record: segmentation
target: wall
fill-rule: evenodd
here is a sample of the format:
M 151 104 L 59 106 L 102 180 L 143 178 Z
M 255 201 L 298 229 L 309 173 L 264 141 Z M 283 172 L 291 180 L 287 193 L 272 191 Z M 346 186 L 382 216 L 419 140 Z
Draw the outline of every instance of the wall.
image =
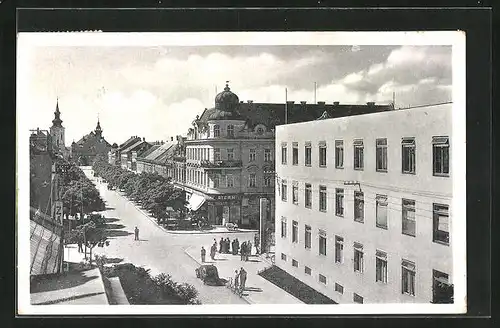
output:
M 276 161 L 278 178 L 286 178 L 288 182 L 287 202 L 281 201 L 280 190 L 276 189 L 276 264 L 309 285 L 340 303 L 353 303 L 353 292 L 361 295 L 366 303 L 375 302 L 430 302 L 432 298 L 432 268 L 452 275 L 452 248 L 432 241 L 432 203 L 449 204 L 451 213 L 452 177 L 435 177 L 432 173 L 432 136 L 451 136 L 451 106 L 439 106 L 431 108 L 414 109 L 279 126 L 277 130 L 276 149 L 281 157 L 281 143 L 286 141 L 288 145 L 288 156 L 287 165 L 281 165 L 281 158 Z M 416 137 L 416 174 L 401 174 L 401 137 Z M 401 205 L 402 198 L 415 200 L 416 214 L 416 237 L 402 234 Z M 416 296 L 403 295 L 401 291 L 401 259 L 413 261 L 416 265 Z M 383 173 L 375 171 L 375 138 L 388 138 L 388 173 Z M 375 226 L 375 194 L 388 195 L 388 229 L 384 230 Z M 343 181 L 358 180 L 365 195 L 364 223 L 354 222 L 354 190 L 359 190 L 359 186 L 345 186 Z M 388 284 L 375 282 L 375 250 L 388 252 Z M 353 170 L 353 148 L 352 143 L 355 138 L 364 138 L 364 171 Z M 364 259 L 364 273 L 355 273 L 353 269 L 353 242 L 363 243 Z M 344 139 L 344 169 L 336 169 L 334 163 L 334 143 L 336 139 Z M 338 265 L 334 260 L 335 235 L 344 237 L 344 262 Z M 344 188 L 344 217 L 335 216 L 335 188 Z M 327 164 L 325 168 L 319 168 L 318 141 L 327 141 Z M 327 212 L 319 212 L 319 184 L 327 186 Z M 327 232 L 327 256 L 319 255 L 319 228 Z M 312 145 L 312 166 L 307 168 L 304 164 L 304 141 L 310 141 Z M 304 186 L 306 182 L 312 184 L 312 209 L 304 207 Z M 312 249 L 304 249 L 304 225 L 310 225 L 312 229 Z M 299 221 L 299 243 L 291 243 L 292 220 Z M 292 204 L 292 180 L 299 181 L 299 205 Z M 299 162 L 298 166 L 292 166 L 292 142 L 299 142 Z M 281 216 L 287 219 L 287 239 L 281 238 Z M 335 282 L 344 286 L 343 296 L 333 290 Z M 327 277 L 326 286 L 318 282 L 319 272 Z M 312 269 L 312 276 L 304 274 L 304 264 Z M 298 260 L 299 268 L 291 267 L 292 258 Z M 287 262 L 281 261 L 281 253 L 287 254 Z M 450 235 L 450 245 L 454 239 Z

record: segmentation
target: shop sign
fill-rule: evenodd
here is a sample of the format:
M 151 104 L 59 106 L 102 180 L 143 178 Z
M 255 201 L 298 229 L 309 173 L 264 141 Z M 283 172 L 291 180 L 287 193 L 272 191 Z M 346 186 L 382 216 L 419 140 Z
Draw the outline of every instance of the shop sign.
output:
M 241 195 L 216 195 L 215 198 L 215 200 L 220 201 L 234 200 L 238 200 L 241 199 Z

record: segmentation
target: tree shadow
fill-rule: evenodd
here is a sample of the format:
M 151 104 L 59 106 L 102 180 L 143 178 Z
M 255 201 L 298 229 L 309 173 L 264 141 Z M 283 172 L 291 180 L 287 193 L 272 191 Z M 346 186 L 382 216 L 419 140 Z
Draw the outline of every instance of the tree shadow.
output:
M 107 224 L 103 227 L 106 229 L 121 229 L 125 228 L 125 226 L 121 224 L 111 224 L 105 223 Z
M 254 259 L 250 259 L 245 262 L 252 262 L 259 263 L 262 261 Z
M 51 275 L 40 277 L 36 277 L 31 281 L 30 286 L 30 292 L 33 293 L 45 292 L 58 290 L 72 288 L 82 285 L 86 283 L 91 280 L 99 278 L 97 275 L 93 276 L 85 276 L 84 273 L 86 271 L 80 271 L 78 272 L 71 272 L 63 274 L 57 275 Z
M 105 209 L 106 210 L 114 210 L 115 208 L 114 207 L 110 207 L 106 206 Z
M 105 263 L 106 264 L 115 264 L 119 263 L 123 261 L 123 258 L 106 258 Z
M 229 259 L 223 258 L 215 258 L 215 261 L 226 261 Z
M 109 238 L 116 237 L 120 237 L 132 235 L 134 233 L 130 232 L 121 230 L 106 230 L 105 232 L 105 236 Z
M 264 291 L 261 289 L 263 288 L 254 287 L 245 287 L 244 291 L 260 292 Z
M 105 218 L 105 222 L 108 223 L 119 221 L 121 221 L 117 218 Z
M 137 241 L 149 241 L 146 239 L 140 239 Z

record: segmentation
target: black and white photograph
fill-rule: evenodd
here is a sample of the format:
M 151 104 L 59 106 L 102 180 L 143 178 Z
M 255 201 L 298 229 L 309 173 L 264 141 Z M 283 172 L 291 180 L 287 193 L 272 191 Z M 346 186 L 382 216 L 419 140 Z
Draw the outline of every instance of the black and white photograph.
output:
M 18 233 L 18 305 L 20 314 L 319 314 L 466 313 L 466 285 L 465 140 L 465 34 L 459 31 L 435 32 L 245 32 L 107 33 L 100 32 L 22 33 L 18 35 L 17 93 Z

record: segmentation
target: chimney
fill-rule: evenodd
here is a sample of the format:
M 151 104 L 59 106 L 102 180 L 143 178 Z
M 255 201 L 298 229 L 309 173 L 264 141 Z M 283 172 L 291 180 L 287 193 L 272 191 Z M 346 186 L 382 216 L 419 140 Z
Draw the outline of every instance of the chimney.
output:
M 171 137 L 171 141 L 173 141 L 173 139 L 175 138 Z
M 370 106 L 374 106 L 375 104 L 375 102 L 367 102 L 367 105 Z
M 306 105 L 307 101 L 300 101 L 300 102 L 302 105 Z
M 340 103 L 338 101 L 334 101 L 333 104 L 334 106 L 338 106 Z
M 145 143 L 145 137 L 142 138 Z
M 253 100 L 248 100 L 247 103 L 251 104 L 252 102 L 253 104 Z
M 240 104 L 244 103 L 244 101 L 240 101 Z
M 318 101 L 317 104 L 323 106 L 325 105 L 325 102 L 323 101 Z
M 286 102 L 288 105 L 294 105 L 295 103 L 295 101 L 289 100 Z

